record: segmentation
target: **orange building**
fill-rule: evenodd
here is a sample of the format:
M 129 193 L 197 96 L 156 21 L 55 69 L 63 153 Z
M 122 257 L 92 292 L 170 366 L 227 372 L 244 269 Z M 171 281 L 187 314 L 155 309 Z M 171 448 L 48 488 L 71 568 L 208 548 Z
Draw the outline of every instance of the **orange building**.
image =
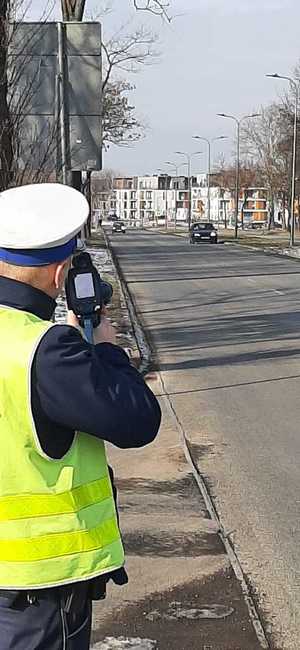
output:
M 263 225 L 268 223 L 268 200 L 267 198 L 268 194 L 266 188 L 248 188 L 243 191 L 242 205 L 241 209 L 243 221 L 245 226 L 255 223 Z

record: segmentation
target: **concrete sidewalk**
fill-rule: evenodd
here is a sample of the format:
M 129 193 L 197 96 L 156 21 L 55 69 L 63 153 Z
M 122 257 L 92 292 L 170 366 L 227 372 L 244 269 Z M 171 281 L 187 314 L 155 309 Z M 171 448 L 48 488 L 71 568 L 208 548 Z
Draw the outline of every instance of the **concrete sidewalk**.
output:
M 159 374 L 151 373 L 146 380 L 159 398 L 163 414 L 162 430 L 154 444 L 144 449 L 124 451 L 111 447 L 107 451 L 117 478 L 120 518 L 126 552 L 129 583 L 125 588 L 109 584 L 107 599 L 95 604 L 91 650 L 258 650 L 262 647 L 257 639 L 239 583 L 234 575 L 217 531 L 215 523 L 211 521 L 189 465 L 184 454 L 181 435 L 176 418 L 164 393 Z M 124 306 L 122 296 L 115 296 L 115 304 Z M 96 237 L 93 245 L 103 246 L 103 241 Z M 118 311 L 113 316 L 118 321 Z M 115 293 L 119 289 L 116 282 Z
M 139 650 L 257 650 L 261 647 L 257 640 L 239 584 L 233 573 L 214 524 L 209 518 L 198 489 L 184 455 L 179 432 L 166 398 L 161 396 L 160 401 L 163 413 L 163 425 L 158 439 L 151 447 L 135 451 L 120 451 L 110 447 L 109 457 L 118 477 L 120 517 L 126 551 L 129 584 L 121 589 L 111 585 L 107 600 L 95 606 L 92 650 L 109 650 L 113 648 L 129 648 Z M 155 392 L 161 395 L 163 391 L 158 376 L 151 376 L 148 381 Z

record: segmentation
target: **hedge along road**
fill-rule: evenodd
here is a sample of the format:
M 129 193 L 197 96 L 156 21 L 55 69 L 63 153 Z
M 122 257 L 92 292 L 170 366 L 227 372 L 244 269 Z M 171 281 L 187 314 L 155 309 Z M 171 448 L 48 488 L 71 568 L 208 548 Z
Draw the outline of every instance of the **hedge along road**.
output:
M 111 237 L 111 243 L 117 256 L 125 279 L 137 305 L 139 314 L 154 348 L 164 384 L 177 415 L 192 445 L 193 455 L 208 483 L 223 524 L 231 536 L 245 572 L 258 593 L 260 606 L 267 616 L 280 649 L 298 650 L 300 635 L 300 565 L 299 542 L 300 499 L 299 480 L 300 440 L 300 264 L 295 261 L 262 254 L 232 246 L 203 244 L 193 247 L 180 238 L 138 231 Z

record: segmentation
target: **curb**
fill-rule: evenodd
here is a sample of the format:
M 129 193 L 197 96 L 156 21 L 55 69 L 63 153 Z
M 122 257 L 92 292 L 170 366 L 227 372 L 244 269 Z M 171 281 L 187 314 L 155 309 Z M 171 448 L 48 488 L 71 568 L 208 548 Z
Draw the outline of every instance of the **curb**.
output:
M 152 359 L 151 349 L 139 320 L 135 303 L 126 283 L 118 260 L 110 244 L 109 238 L 103 229 L 105 243 L 113 264 L 119 284 L 120 291 L 128 310 L 131 325 L 138 349 L 140 359 L 138 365 L 139 372 L 144 375 L 149 371 Z
M 176 422 L 181 439 L 186 460 L 190 468 L 211 519 L 217 524 L 218 533 L 237 580 L 240 584 L 245 602 L 248 609 L 250 619 L 254 628 L 260 646 L 265 650 L 271 650 L 271 646 L 267 638 L 254 600 L 251 594 L 251 588 L 248 584 L 247 580 L 240 562 L 230 538 L 230 532 L 226 532 L 220 520 L 212 499 L 207 488 L 205 481 L 192 456 L 183 426 L 178 418 L 170 397 L 166 390 L 161 372 L 158 367 L 157 373 L 160 379 L 164 396 L 168 402 L 168 406 Z M 140 362 L 139 369 L 141 373 L 145 375 L 150 369 L 152 358 L 152 353 L 151 348 L 140 322 L 135 302 L 129 290 L 125 280 L 118 260 L 111 246 L 108 236 L 104 232 L 104 238 L 118 277 L 119 277 L 120 287 L 127 305 L 134 334 L 140 354 Z

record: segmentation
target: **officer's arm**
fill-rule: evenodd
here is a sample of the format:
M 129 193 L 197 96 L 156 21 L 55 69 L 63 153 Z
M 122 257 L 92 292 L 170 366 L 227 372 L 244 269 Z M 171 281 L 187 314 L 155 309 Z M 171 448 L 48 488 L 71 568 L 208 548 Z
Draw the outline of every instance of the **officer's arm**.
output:
M 53 327 L 46 333 L 38 347 L 34 360 L 35 366 L 36 387 L 42 409 L 49 418 L 61 425 L 76 430 L 80 430 L 106 440 L 121 448 L 140 447 L 153 441 L 159 429 L 161 414 L 158 402 L 136 369 L 132 367 L 127 356 L 122 349 L 107 342 L 94 346 L 85 342 L 78 331 L 74 327 L 59 325 Z

